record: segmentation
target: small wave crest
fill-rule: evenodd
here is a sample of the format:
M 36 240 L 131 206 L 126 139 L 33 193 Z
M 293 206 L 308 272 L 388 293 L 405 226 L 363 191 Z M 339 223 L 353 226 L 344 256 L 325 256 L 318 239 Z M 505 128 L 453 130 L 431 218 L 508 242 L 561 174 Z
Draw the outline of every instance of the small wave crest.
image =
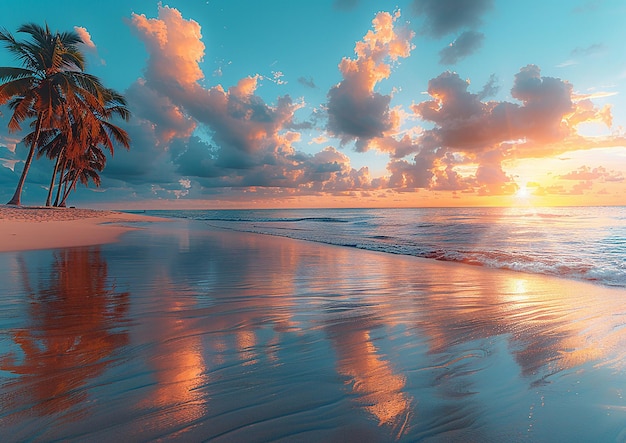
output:
M 282 217 L 265 218 L 251 217 L 250 218 L 244 217 L 207 217 L 200 216 L 193 218 L 194 220 L 207 221 L 229 222 L 256 223 L 290 223 L 307 222 L 330 223 L 348 223 L 348 220 L 346 220 L 330 217 L 296 217 L 298 218 Z
M 582 262 L 577 263 L 564 261 L 554 257 L 540 259 L 524 253 L 514 253 L 499 251 L 462 251 L 437 249 L 421 255 L 426 258 L 442 261 L 457 262 L 477 266 L 482 266 L 495 269 L 502 269 L 534 274 L 540 274 L 600 283 L 609 286 L 626 287 L 626 270 L 613 269 L 596 267 L 591 264 Z

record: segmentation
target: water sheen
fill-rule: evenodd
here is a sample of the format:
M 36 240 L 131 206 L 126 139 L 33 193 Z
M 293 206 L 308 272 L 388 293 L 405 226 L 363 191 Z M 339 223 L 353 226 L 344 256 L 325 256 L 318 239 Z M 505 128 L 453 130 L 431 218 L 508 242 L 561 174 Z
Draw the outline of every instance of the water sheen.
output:
M 605 285 L 626 288 L 626 207 L 596 207 L 530 208 L 454 208 L 266 210 L 182 211 L 149 211 L 153 214 L 202 220 L 211 225 L 227 229 L 269 234 L 389 253 L 400 254 L 447 261 L 590 281 Z
M 237 232 L 208 230 L 205 222 L 181 221 L 127 234 L 121 243 L 91 247 L 0 254 L 0 277 L 4 283 L 0 320 L 0 421 L 4 441 L 213 441 L 217 442 L 318 441 L 328 442 L 403 441 L 623 441 L 626 436 L 626 300 L 623 289 L 555 278 Z M 389 235 L 383 228 L 375 235 Z

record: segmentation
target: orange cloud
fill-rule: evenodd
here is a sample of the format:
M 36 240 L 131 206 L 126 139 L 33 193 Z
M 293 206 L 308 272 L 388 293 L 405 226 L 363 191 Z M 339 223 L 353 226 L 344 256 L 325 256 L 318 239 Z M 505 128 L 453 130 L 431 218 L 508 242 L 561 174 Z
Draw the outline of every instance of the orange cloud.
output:
M 78 34 L 87 50 L 96 51 L 96 46 L 92 40 L 90 35 L 86 28 L 82 27 L 74 26 L 74 31 Z
M 592 169 L 588 166 L 583 165 L 578 169 L 558 177 L 561 179 L 568 180 L 573 180 L 590 181 L 599 180 L 603 182 L 620 182 L 625 180 L 624 175 L 621 171 L 609 170 L 601 166 Z
M 389 169 L 392 174 L 392 183 L 400 186 L 417 184 L 427 188 L 455 190 L 473 189 L 481 194 L 512 194 L 519 188 L 501 166 L 505 159 L 551 156 L 571 150 L 615 145 L 625 143 L 624 137 L 586 138 L 578 134 L 577 126 L 582 123 L 598 121 L 610 126 L 612 122 L 611 109 L 607 106 L 599 109 L 588 99 L 577 99 L 570 83 L 557 78 L 541 76 L 540 67 L 529 65 L 521 68 L 516 77 L 510 94 L 520 102 L 482 101 L 482 94 L 468 92 L 469 82 L 460 78 L 457 73 L 445 72 L 429 81 L 428 92 L 432 99 L 413 105 L 412 109 L 418 117 L 435 125 L 432 129 L 425 130 L 414 139 L 387 143 L 387 147 L 394 147 L 398 158 L 412 151 L 419 151 L 412 164 L 405 161 L 390 163 Z M 476 175 L 460 177 L 453 168 L 462 162 L 477 164 Z
M 144 15 L 132 14 L 131 24 L 148 47 L 150 54 L 149 64 L 146 70 L 147 77 L 155 73 L 155 78 L 148 79 L 165 81 L 185 87 L 189 87 L 205 77 L 198 64 L 203 59 L 205 47 L 201 40 L 201 26 L 193 20 L 184 19 L 179 11 L 173 8 L 158 5 L 158 19 L 149 19 Z
M 327 128 L 331 134 L 340 138 L 344 144 L 354 140 L 359 151 L 369 150 L 369 143 L 373 138 L 381 137 L 387 132 L 394 129 L 397 119 L 389 107 L 391 96 L 378 93 L 374 89 L 379 82 L 389 77 L 391 70 L 391 62 L 408 57 L 414 46 L 410 43 L 415 33 L 407 29 L 396 29 L 396 22 L 400 16 L 399 11 L 392 15 L 386 12 L 379 12 L 372 22 L 373 30 L 368 31 L 362 41 L 356 43 L 355 47 L 356 59 L 344 58 L 339 65 L 339 69 L 343 76 L 343 80 L 328 91 L 328 121 Z

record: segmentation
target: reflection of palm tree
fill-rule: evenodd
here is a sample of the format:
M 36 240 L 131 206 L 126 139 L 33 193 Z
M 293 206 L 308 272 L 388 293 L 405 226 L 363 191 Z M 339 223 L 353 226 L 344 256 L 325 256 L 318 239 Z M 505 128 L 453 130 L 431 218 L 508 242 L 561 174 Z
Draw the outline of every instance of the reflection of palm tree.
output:
M 23 357 L 19 358 L 13 353 L 0 358 L 0 368 L 21 376 L 5 387 L 15 391 L 10 402 L 20 402 L 19 409 L 29 406 L 25 399 L 31 399 L 33 407 L 42 415 L 62 412 L 83 400 L 87 393 L 82 388 L 87 380 L 100 374 L 110 363 L 110 356 L 118 348 L 128 343 L 128 332 L 114 332 L 126 314 L 129 294 L 116 292 L 109 279 L 106 264 L 98 248 L 61 250 L 56 253 L 47 286 L 34 291 L 26 281 L 26 288 L 32 299 L 30 306 L 30 327 L 13 332 L 14 341 L 21 349 Z M 27 279 L 28 271 L 24 265 L 20 273 Z

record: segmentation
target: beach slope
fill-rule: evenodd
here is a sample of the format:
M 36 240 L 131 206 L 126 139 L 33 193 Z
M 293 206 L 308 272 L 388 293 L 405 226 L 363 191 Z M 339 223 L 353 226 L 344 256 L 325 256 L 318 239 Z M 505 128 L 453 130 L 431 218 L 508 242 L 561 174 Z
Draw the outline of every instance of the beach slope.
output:
M 164 220 L 159 218 L 120 212 L 85 209 L 14 206 L 0 205 L 0 252 L 94 245 L 113 242 L 121 235 L 130 230 L 137 229 L 137 223 Z

